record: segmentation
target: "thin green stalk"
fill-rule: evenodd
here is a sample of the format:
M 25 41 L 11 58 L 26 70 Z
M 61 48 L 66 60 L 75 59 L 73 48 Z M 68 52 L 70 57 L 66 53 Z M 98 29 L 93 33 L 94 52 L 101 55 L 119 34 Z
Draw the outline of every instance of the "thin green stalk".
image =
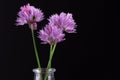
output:
M 34 50 L 36 57 L 37 63 L 39 70 L 41 67 L 40 62 L 37 50 L 36 45 L 34 34 L 34 30 L 32 28 L 31 30 L 32 36 L 34 48 Z M 41 74 L 40 77 L 41 75 L 40 80 L 43 80 Z
M 34 30 L 32 28 L 31 30 L 32 34 L 32 38 L 34 47 L 34 50 L 37 62 L 39 70 L 41 67 L 40 62 L 37 50 L 36 45 L 34 34 Z
M 51 66 L 53 56 L 56 46 L 56 45 L 55 43 L 53 47 L 51 44 L 50 48 L 50 52 L 49 59 L 47 67 L 47 70 L 52 67 Z M 46 73 L 44 80 L 48 79 L 47 78 L 47 75 Z
M 51 45 L 52 50 L 50 52 L 50 56 L 49 61 L 47 67 L 47 69 L 51 68 L 51 64 L 53 56 L 56 46 L 56 44 L 54 44 L 53 48 Z
M 54 46 L 50 45 L 50 55 L 51 55 L 51 54 L 53 47 Z M 51 68 L 51 63 L 50 61 L 49 68 Z M 49 55 L 49 60 L 51 57 L 51 56 L 50 57 Z

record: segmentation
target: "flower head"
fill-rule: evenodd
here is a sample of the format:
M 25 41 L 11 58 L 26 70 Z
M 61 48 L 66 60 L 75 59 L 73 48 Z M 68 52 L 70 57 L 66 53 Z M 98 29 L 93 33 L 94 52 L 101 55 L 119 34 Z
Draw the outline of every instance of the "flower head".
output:
M 75 33 L 76 31 L 75 27 L 76 29 L 76 24 L 72 16 L 72 14 L 68 13 L 67 14 L 63 12 L 61 13 L 59 14 L 61 15 L 56 14 L 51 16 L 48 20 L 49 20 L 50 24 L 52 24 L 58 27 L 59 28 L 60 28 L 64 31 L 68 32 L 69 33 Z
M 58 28 L 54 25 L 53 24 L 49 24 L 45 26 L 45 28 L 39 31 L 39 36 L 38 37 L 42 40 L 44 44 L 49 43 L 50 45 L 54 45 L 54 44 L 62 41 L 66 39 L 64 39 L 65 34 L 63 34 L 62 30 Z
M 17 23 L 17 25 L 22 25 L 27 24 L 31 25 L 32 23 L 33 27 L 32 29 L 36 30 L 37 29 L 37 25 L 36 22 L 41 22 L 39 21 L 43 20 L 44 14 L 43 16 L 43 12 L 39 9 L 35 8 L 34 6 L 30 6 L 30 4 L 26 4 L 28 5 L 25 5 L 21 7 L 19 12 L 18 13 L 18 17 L 16 21 Z M 31 27 L 30 26 L 30 28 L 31 28 Z

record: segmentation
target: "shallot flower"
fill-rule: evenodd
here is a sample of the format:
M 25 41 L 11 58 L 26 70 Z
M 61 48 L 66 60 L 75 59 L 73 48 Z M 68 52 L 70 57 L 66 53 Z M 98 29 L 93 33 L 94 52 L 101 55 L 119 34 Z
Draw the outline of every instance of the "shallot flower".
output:
M 50 24 L 52 24 L 58 27 L 59 28 L 60 28 L 64 31 L 68 32 L 69 33 L 75 33 L 76 31 L 75 27 L 76 29 L 76 24 L 73 18 L 71 13 L 67 13 L 67 14 L 63 12 L 61 12 L 60 15 L 56 14 L 52 15 L 48 20 L 49 20 Z
M 26 4 L 28 5 L 25 5 L 21 7 L 19 12 L 18 13 L 18 17 L 16 21 L 18 23 L 15 25 L 20 25 L 29 24 L 29 27 L 34 30 L 38 29 L 37 28 L 37 23 L 35 22 L 41 22 L 39 21 L 43 20 L 44 14 L 43 16 L 43 12 L 39 9 L 34 7 L 35 6 L 30 6 L 30 4 Z
M 63 34 L 62 30 L 58 28 L 54 25 L 53 24 L 49 24 L 45 26 L 44 29 L 40 30 L 39 32 L 39 36 L 38 37 L 42 40 L 44 44 L 49 43 L 51 45 L 53 45 L 66 39 L 64 39 L 65 34 Z

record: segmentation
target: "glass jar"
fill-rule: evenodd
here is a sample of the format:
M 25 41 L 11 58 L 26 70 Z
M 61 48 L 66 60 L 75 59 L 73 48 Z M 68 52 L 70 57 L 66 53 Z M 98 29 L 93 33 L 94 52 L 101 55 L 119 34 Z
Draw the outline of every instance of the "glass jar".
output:
M 51 69 L 44 68 L 38 69 L 40 68 L 35 68 L 34 70 L 33 68 L 34 76 L 34 80 L 55 80 L 54 73 L 56 70 L 55 68 L 49 68 Z

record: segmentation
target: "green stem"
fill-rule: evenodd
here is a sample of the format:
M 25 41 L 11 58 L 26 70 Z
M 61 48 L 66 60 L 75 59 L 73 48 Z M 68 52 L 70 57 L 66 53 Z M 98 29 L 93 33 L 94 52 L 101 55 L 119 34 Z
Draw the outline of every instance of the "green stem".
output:
M 41 67 L 40 62 L 37 50 L 36 45 L 34 34 L 34 30 L 32 28 L 31 30 L 32 34 L 32 38 L 34 47 L 34 51 L 35 53 L 38 66 L 39 70 Z
M 54 46 L 50 45 L 50 55 L 51 55 L 51 54 L 53 47 Z M 51 66 L 51 62 L 49 62 L 50 64 L 49 65 L 49 69 Z M 50 57 L 49 55 L 49 60 L 51 57 L 51 56 Z
M 51 64 L 53 56 L 56 46 L 56 44 L 54 44 L 53 48 L 51 44 L 51 50 L 50 48 L 51 52 L 50 50 L 50 56 L 49 61 L 47 67 L 47 69 L 51 68 Z
M 50 53 L 49 57 L 50 55 L 47 67 L 47 70 L 52 67 L 51 66 L 53 56 L 56 46 L 56 44 L 53 45 L 55 46 L 50 45 Z M 47 75 L 46 73 L 44 80 L 48 79 L 47 78 Z

